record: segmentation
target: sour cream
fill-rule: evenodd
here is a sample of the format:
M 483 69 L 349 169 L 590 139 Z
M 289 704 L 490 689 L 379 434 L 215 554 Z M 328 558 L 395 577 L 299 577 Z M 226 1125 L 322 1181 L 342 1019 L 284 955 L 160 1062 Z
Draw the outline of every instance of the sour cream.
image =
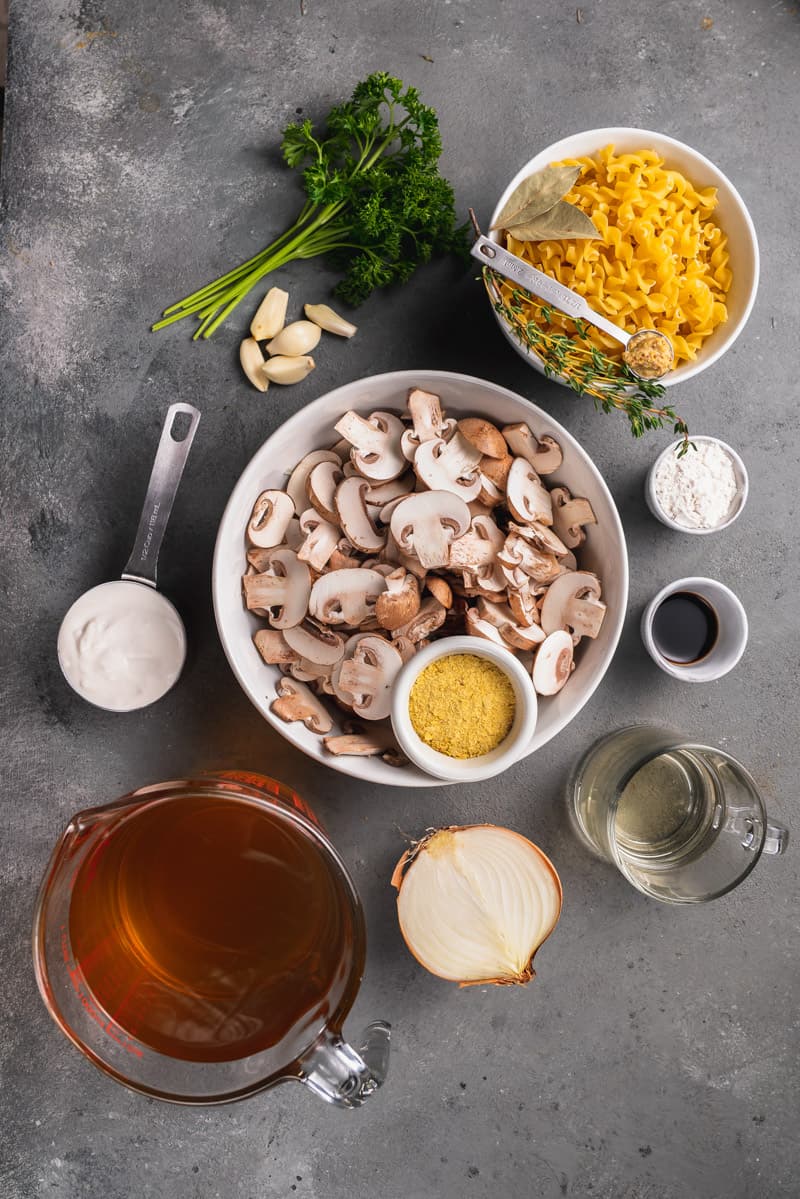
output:
M 83 594 L 66 613 L 58 633 L 58 657 L 64 675 L 76 692 L 91 703 L 110 711 L 125 712 L 148 706 L 165 694 L 179 678 L 186 654 L 186 637 L 182 621 L 174 606 L 154 588 L 132 581 L 118 580 L 102 584 Z

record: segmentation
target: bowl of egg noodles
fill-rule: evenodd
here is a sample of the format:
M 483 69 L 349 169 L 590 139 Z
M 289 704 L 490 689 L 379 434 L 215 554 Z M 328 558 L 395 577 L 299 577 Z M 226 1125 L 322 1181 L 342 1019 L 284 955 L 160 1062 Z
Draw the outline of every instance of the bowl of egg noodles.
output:
M 585 297 L 591 307 L 630 333 L 650 327 L 667 334 L 675 349 L 675 367 L 662 381 L 667 386 L 687 380 L 713 364 L 732 345 L 747 321 L 756 296 L 759 274 L 759 251 L 754 225 L 741 196 L 724 174 L 698 151 L 666 135 L 636 128 L 611 127 L 574 134 L 547 147 L 524 165 L 500 196 L 490 223 L 492 227 L 521 181 L 550 164 L 580 165 L 581 173 L 564 199 L 583 210 L 597 228 L 598 238 L 519 242 L 508 229 L 493 229 L 489 237 Z M 542 308 L 533 298 L 524 318 L 575 337 L 576 329 L 569 317 Z M 500 313 L 494 313 L 508 342 L 540 372 L 545 373 L 541 360 L 520 339 Z M 610 358 L 621 359 L 622 346 L 593 326 L 587 331 L 588 342 Z M 503 281 L 501 289 L 509 296 L 516 285 Z

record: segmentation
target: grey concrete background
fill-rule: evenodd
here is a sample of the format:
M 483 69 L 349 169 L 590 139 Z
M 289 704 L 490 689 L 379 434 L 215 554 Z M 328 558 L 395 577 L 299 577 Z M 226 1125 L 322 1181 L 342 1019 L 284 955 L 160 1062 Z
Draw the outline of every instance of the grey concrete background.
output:
M 758 0 L 584 1 L 579 23 L 574 3 L 364 0 L 359 4 L 192 0 L 169 6 L 150 0 L 14 0 L 2 187 L 0 386 L 2 390 L 2 809 L 0 1025 L 0 1194 L 4 1198 L 339 1199 L 352 1194 L 394 1199 L 593 1196 L 603 1199 L 789 1199 L 798 1195 L 797 852 L 764 863 L 736 893 L 711 905 L 676 911 L 646 900 L 578 847 L 565 823 L 562 795 L 568 769 L 593 738 L 636 719 L 662 720 L 733 750 L 754 772 L 775 815 L 797 825 L 798 653 L 797 211 L 800 24 L 796 5 Z M 310 399 L 356 375 L 413 366 L 451 368 L 495 379 L 541 403 L 583 441 L 607 477 L 629 534 L 633 586 L 629 620 L 617 658 L 597 696 L 564 734 L 500 780 L 461 789 L 379 793 L 308 763 L 271 732 L 241 695 L 217 644 L 209 598 L 210 553 L 224 501 L 247 459 L 276 425 Z M 724 536 L 675 537 L 647 516 L 641 495 L 644 472 L 665 438 L 633 444 L 623 424 L 535 376 L 503 343 L 472 274 L 442 262 L 362 308 L 354 342 L 325 344 L 316 373 L 301 386 L 257 396 L 240 377 L 235 351 L 250 305 L 208 345 L 191 344 L 188 325 L 154 336 L 147 326 L 163 306 L 241 259 L 283 228 L 299 203 L 295 182 L 276 157 L 281 128 L 300 111 L 315 119 L 371 69 L 386 68 L 417 85 L 441 114 L 445 172 L 485 221 L 503 184 L 538 147 L 574 130 L 615 123 L 657 128 L 698 146 L 735 180 L 751 209 L 761 240 L 764 276 L 749 327 L 723 362 L 673 396 L 696 432 L 721 433 L 742 451 L 752 474 L 748 511 Z M 39 1000 L 28 960 L 34 893 L 52 845 L 71 812 L 158 779 L 215 766 L 270 770 L 312 800 L 352 869 L 366 906 L 370 938 L 367 976 L 348 1028 L 379 1014 L 396 1028 L 391 1077 L 381 1094 L 356 1115 L 328 1110 L 300 1088 L 286 1088 L 227 1109 L 189 1110 L 144 1101 L 103 1078 L 56 1032 Z M 565 911 L 528 990 L 458 990 L 425 974 L 403 949 L 388 880 L 406 837 L 434 823 L 500 820 L 532 836 L 553 858 L 564 880 Z M 177 396 L 197 402 L 204 415 L 163 552 L 162 585 L 186 617 L 192 650 L 180 686 L 149 712 L 111 718 L 82 704 L 60 680 L 53 641 L 62 612 L 81 590 L 120 571 L 128 552 L 165 406 Z M 670 577 L 707 572 L 734 586 L 752 617 L 750 646 L 738 670 L 717 685 L 686 688 L 658 673 L 639 644 L 636 619 L 646 599 Z M 282 271 L 294 304 L 325 296 L 333 277 L 316 262 Z

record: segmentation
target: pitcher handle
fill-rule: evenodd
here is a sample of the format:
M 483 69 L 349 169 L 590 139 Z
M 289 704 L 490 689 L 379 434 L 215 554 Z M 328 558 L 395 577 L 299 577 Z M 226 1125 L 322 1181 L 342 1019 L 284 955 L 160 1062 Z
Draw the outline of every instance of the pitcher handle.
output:
M 308 1056 L 303 1060 L 300 1081 L 321 1098 L 337 1106 L 351 1109 L 359 1106 L 383 1084 L 388 1068 L 390 1040 L 390 1025 L 382 1021 L 374 1021 L 364 1030 L 358 1050 L 349 1045 L 339 1034 L 326 1029 Z
M 770 855 L 777 855 L 782 853 L 787 849 L 789 841 L 789 829 L 781 823 L 773 821 L 768 821 L 766 827 L 766 832 L 764 842 L 762 849 L 762 853 Z

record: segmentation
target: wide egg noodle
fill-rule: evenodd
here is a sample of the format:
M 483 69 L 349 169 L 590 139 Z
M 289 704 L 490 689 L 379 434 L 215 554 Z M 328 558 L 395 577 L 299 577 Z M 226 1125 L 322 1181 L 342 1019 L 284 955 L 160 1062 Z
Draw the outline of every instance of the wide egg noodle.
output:
M 727 319 L 726 297 L 732 282 L 726 236 L 712 218 L 717 201 L 715 188 L 696 189 L 678 170 L 666 168 L 660 155 L 652 149 L 616 155 L 611 144 L 592 157 L 570 159 L 559 165 L 580 165 L 581 173 L 566 199 L 582 209 L 593 221 L 598 232 L 597 240 L 564 239 L 560 241 L 522 242 L 507 234 L 508 249 L 585 297 L 591 306 L 632 333 L 639 328 L 657 328 L 673 341 L 676 365 L 693 360 L 707 338 Z M 592 326 L 586 336 L 598 349 L 618 357 L 620 344 Z M 548 328 L 573 335 L 574 322 L 554 311 Z M 522 303 L 524 319 L 542 323 L 540 303 Z M 510 300 L 515 285 L 505 282 L 500 286 L 506 300 Z

